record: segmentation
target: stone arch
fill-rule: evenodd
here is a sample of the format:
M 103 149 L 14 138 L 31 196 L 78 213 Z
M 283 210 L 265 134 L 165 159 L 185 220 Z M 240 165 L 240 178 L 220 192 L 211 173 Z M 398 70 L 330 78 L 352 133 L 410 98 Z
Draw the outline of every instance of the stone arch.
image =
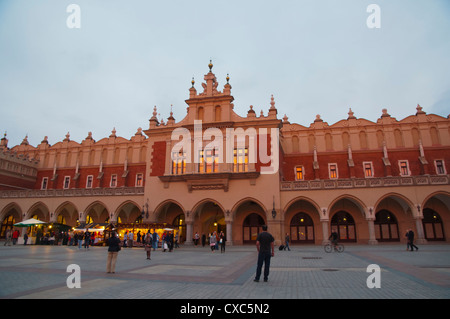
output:
M 201 235 L 210 233 L 214 231 L 218 232 L 222 231 L 226 232 L 225 210 L 221 203 L 211 198 L 207 198 L 202 200 L 195 204 L 191 210 L 192 214 L 191 218 L 193 219 L 193 235 L 197 232 Z
M 44 202 L 40 201 L 35 203 L 28 209 L 24 219 L 34 218 L 32 217 L 36 215 L 37 215 L 38 219 L 44 221 L 50 221 L 50 210 L 47 205 Z
M 111 216 L 111 211 L 106 204 L 101 201 L 94 201 L 94 202 L 88 205 L 82 214 L 80 212 L 81 218 L 79 215 L 80 221 L 87 222 L 86 217 L 89 215 L 92 219 L 93 222 L 98 223 L 102 223 L 106 222 L 104 221 L 109 218 L 110 220 Z M 104 219 L 103 219 L 105 216 L 106 214 L 106 219 Z
M 299 196 L 291 200 L 285 207 L 283 211 L 284 213 L 284 233 L 282 239 L 286 233 L 289 235 L 292 242 L 301 243 L 314 243 L 319 241 L 323 237 L 323 233 L 321 225 L 321 211 L 317 204 L 312 200 L 303 196 Z M 298 214 L 305 214 L 301 216 Z
M 127 200 L 118 206 L 114 214 L 114 218 L 115 216 L 118 223 L 119 221 L 119 217 L 121 223 L 133 223 L 141 217 L 141 205 L 140 205 L 135 202 L 131 200 Z
M 57 207 L 53 213 L 49 213 L 55 215 L 50 219 L 55 222 L 59 222 L 72 226 L 76 226 L 76 221 L 79 220 L 79 211 L 75 204 L 74 203 L 69 201 L 65 201 Z M 58 220 L 60 215 L 65 221 Z

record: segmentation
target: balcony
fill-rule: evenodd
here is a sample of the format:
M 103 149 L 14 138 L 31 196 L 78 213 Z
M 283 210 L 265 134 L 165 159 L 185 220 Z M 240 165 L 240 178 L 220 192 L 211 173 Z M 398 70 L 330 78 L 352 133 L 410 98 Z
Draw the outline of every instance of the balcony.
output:
M 356 179 L 317 180 L 299 181 L 281 181 L 281 191 L 313 190 L 342 189 L 373 188 L 384 187 L 422 186 L 425 185 L 449 185 L 449 175 L 421 175 L 423 176 L 391 177 Z
M 129 196 L 144 195 L 144 187 L 118 187 L 116 188 L 102 188 L 80 189 L 61 189 L 39 190 L 6 190 L 0 191 L 0 198 L 37 198 L 60 197 L 80 197 L 103 196 Z

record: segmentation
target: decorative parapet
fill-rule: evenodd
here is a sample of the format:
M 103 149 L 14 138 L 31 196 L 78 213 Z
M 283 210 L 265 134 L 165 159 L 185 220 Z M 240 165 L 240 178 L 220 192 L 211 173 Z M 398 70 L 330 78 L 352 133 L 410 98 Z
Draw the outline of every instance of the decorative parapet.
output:
M 435 175 L 431 176 L 427 175 L 422 176 L 400 177 L 368 178 L 366 179 L 348 179 L 326 180 L 296 181 L 282 181 L 280 187 L 282 191 L 311 190 L 338 189 L 370 188 L 385 187 L 433 185 L 446 185 L 450 184 L 450 180 L 449 175 Z
M 37 190 L 6 190 L 0 191 L 0 198 L 36 198 L 59 197 L 79 197 L 102 196 L 129 196 L 144 195 L 144 187 L 119 187 L 117 188 L 103 188 L 81 189 L 65 189 Z

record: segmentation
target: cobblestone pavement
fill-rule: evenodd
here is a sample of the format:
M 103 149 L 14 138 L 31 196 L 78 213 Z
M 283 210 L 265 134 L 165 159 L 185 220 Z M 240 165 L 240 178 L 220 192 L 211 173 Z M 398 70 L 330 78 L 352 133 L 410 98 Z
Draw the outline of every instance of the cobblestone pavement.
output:
M 276 251 L 271 263 L 269 282 L 253 282 L 256 265 L 256 254 L 254 246 L 229 246 L 223 255 L 218 251 L 212 253 L 208 247 L 182 247 L 170 252 L 152 251 L 151 260 L 146 259 L 144 248 L 125 248 L 119 253 L 115 274 L 106 274 L 107 247 L 93 247 L 88 250 L 64 246 L 4 246 L 0 243 L 0 298 L 7 299 L 19 298 L 62 299 L 111 299 L 139 298 L 204 300 L 209 299 L 320 299 L 334 298 L 355 299 L 450 299 L 450 245 L 421 245 L 419 251 L 409 252 L 404 245 L 347 245 L 344 253 L 325 253 L 321 246 L 293 246 L 290 251 Z M 81 272 L 81 288 L 68 289 L 66 281 L 73 274 L 66 269 L 71 264 L 79 265 Z M 380 265 L 380 288 L 368 288 L 367 281 L 372 272 L 366 272 L 370 264 Z

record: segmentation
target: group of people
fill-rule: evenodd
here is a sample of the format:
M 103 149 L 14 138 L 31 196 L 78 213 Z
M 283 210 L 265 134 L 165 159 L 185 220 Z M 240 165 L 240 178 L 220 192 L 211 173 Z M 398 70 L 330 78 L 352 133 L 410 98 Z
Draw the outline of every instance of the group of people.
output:
M 158 249 L 160 240 L 161 242 L 161 247 L 163 252 L 167 251 L 172 252 L 174 248 L 179 248 L 179 234 L 172 231 L 164 231 L 161 237 L 159 235 L 156 231 L 151 232 L 151 230 L 148 230 L 147 233 L 142 234 L 139 230 L 136 235 L 136 241 L 134 240 L 135 236 L 133 231 L 125 231 L 123 238 L 123 247 L 127 247 L 130 248 L 135 246 L 142 247 L 147 247 L 149 242 L 151 247 L 154 250 Z
M 219 249 L 219 245 L 220 247 L 221 253 L 225 253 L 226 241 L 226 237 L 223 231 L 222 230 L 219 234 L 215 231 L 213 232 L 208 234 L 208 236 L 207 236 L 203 233 L 201 237 L 201 241 L 202 247 L 205 247 L 207 243 L 210 247 L 212 252 Z M 200 238 L 200 237 L 197 231 L 193 238 L 194 246 L 198 246 Z
M 96 243 L 102 237 L 98 233 L 86 231 L 70 231 L 62 232 L 58 230 L 54 231 L 49 230 L 45 232 L 38 231 L 36 235 L 36 245 L 51 245 L 78 246 L 81 250 L 82 244 L 86 249 L 88 248 Z M 5 241 L 4 245 L 16 245 L 20 236 L 20 232 L 16 229 L 13 231 L 8 229 L 5 234 Z M 24 243 L 22 244 L 27 245 L 28 243 L 29 236 L 27 231 L 25 231 L 23 237 Z
M 137 246 L 144 247 L 146 254 L 147 260 L 151 260 L 151 251 L 158 249 L 159 242 L 161 239 L 161 248 L 163 252 L 167 251 L 172 252 L 174 247 L 179 249 L 178 239 L 179 241 L 179 236 L 171 231 L 165 232 L 162 234 L 161 238 L 155 230 L 152 234 L 149 229 L 148 232 L 142 235 L 139 230 L 136 237 Z M 115 269 L 118 253 L 122 247 L 134 247 L 134 233 L 126 231 L 123 237 L 123 243 L 121 246 L 121 240 L 118 233 L 113 230 L 110 237 L 107 241 L 108 248 L 107 267 L 107 273 L 115 273 Z

